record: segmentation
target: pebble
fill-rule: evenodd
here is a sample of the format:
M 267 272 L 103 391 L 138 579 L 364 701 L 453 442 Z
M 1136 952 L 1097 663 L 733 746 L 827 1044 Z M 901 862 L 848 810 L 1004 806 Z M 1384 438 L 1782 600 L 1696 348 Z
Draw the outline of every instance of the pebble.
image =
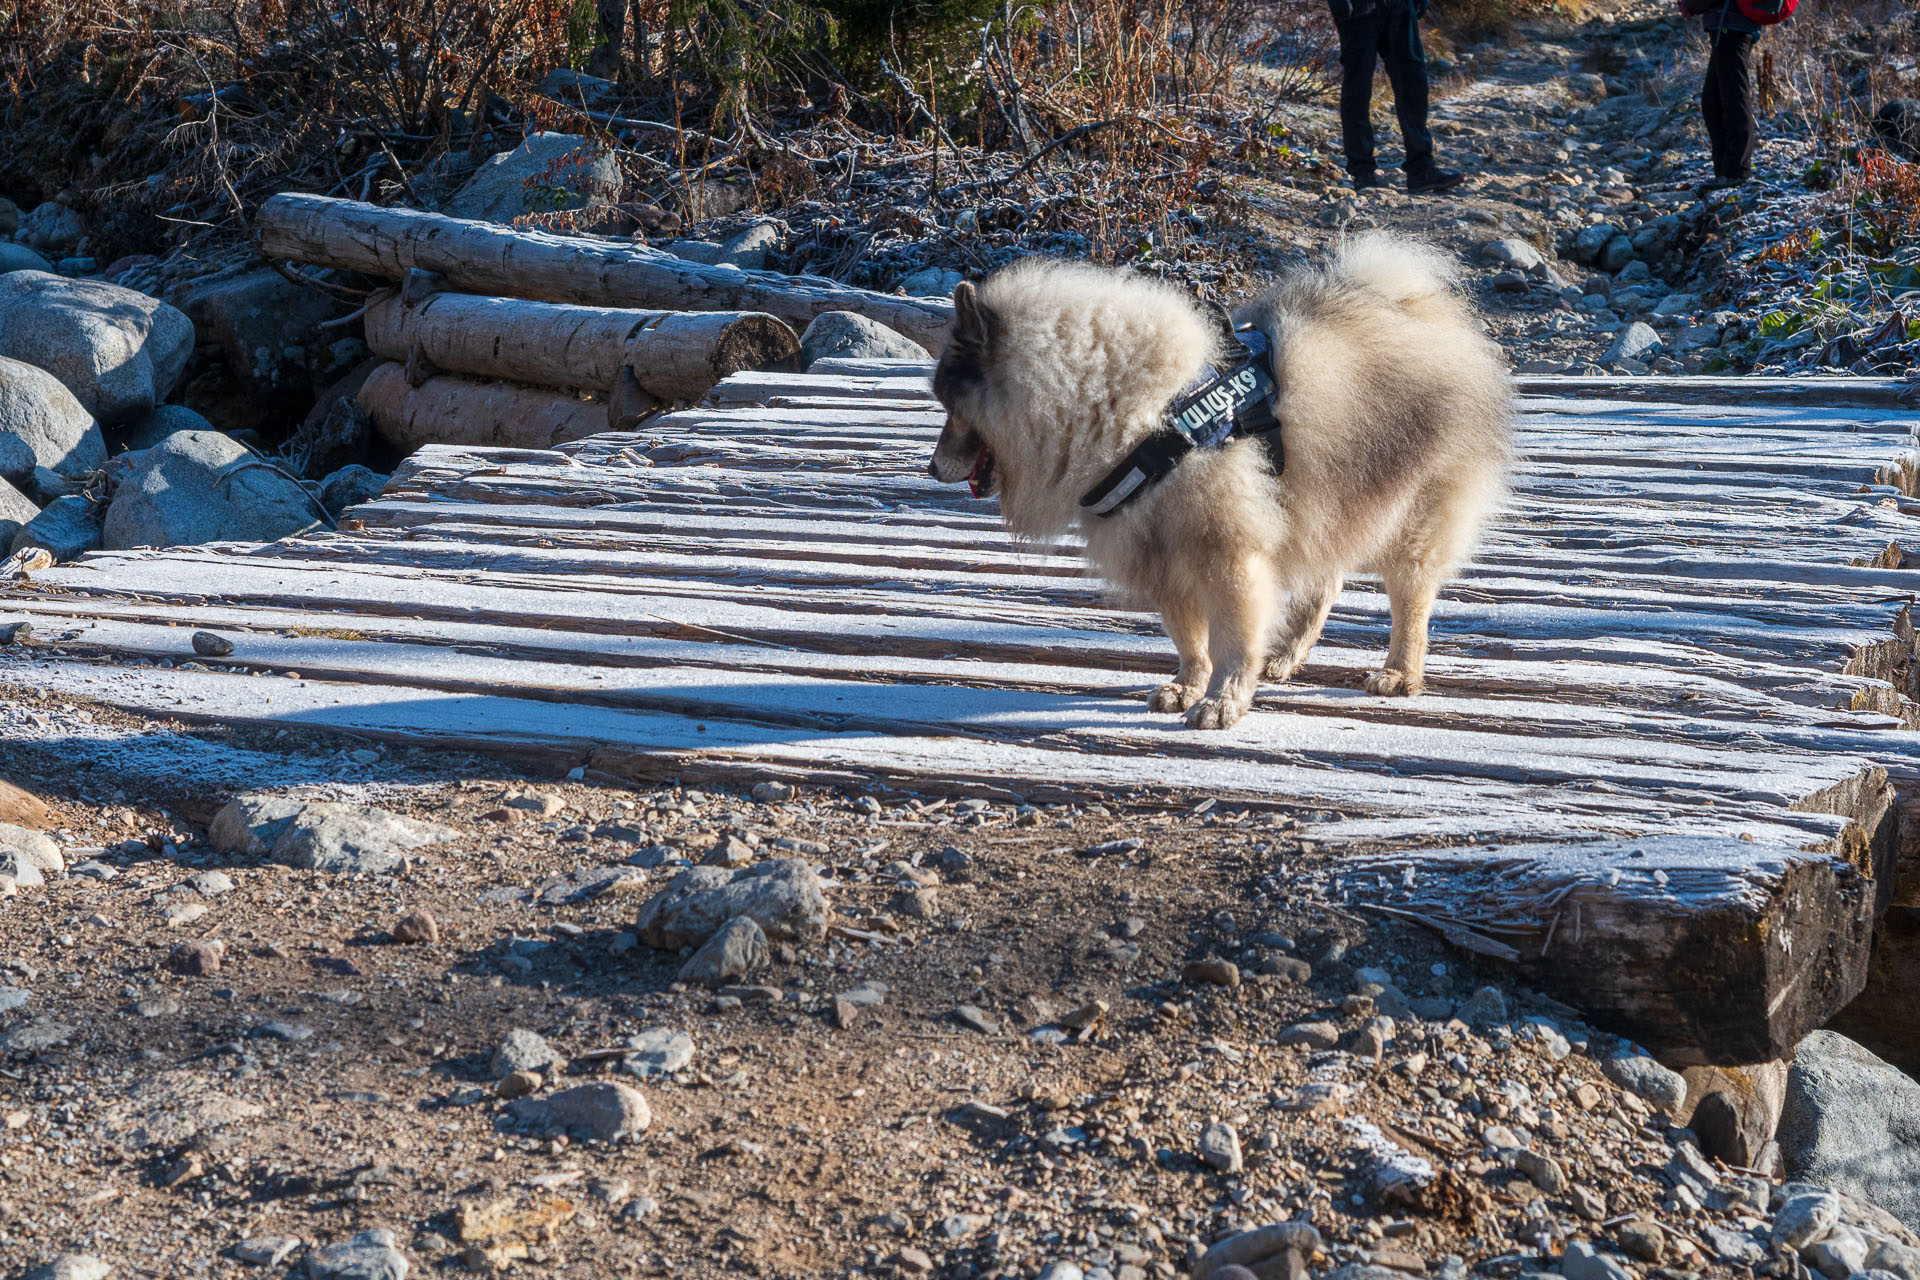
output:
M 1509 1017 L 1504 996 L 1497 988 L 1483 986 L 1461 1005 L 1456 1015 L 1470 1026 L 1481 1029 L 1506 1023 Z
M 952 1017 L 963 1026 L 986 1035 L 997 1035 L 1000 1030 L 999 1023 L 977 1006 L 969 1004 L 961 1004 L 952 1011 Z
M 316 1249 L 305 1260 L 306 1273 L 310 1280 L 406 1280 L 411 1265 L 396 1247 L 395 1235 L 389 1230 L 377 1229 L 360 1233 L 347 1240 Z
M 639 1090 L 619 1082 L 594 1082 L 567 1089 L 545 1098 L 523 1098 L 510 1104 L 509 1115 L 516 1122 L 536 1132 L 549 1135 L 560 1134 L 583 1141 L 611 1142 L 643 1133 L 651 1123 L 651 1109 Z
M 224 636 L 213 632 L 201 630 L 193 633 L 190 640 L 191 646 L 196 654 L 203 657 L 220 658 L 229 656 L 236 650 L 233 642 Z
M 255 1028 L 253 1035 L 262 1038 L 273 1039 L 290 1043 L 304 1042 L 315 1034 L 312 1028 L 303 1024 L 277 1020 L 267 1022 Z
M 1615 1230 L 1615 1240 L 1623 1252 L 1632 1258 L 1650 1264 L 1657 1264 L 1664 1258 L 1666 1251 L 1666 1241 L 1664 1233 L 1659 1226 L 1643 1219 L 1634 1219 L 1619 1225 Z
M 57 1258 L 52 1262 L 27 1272 L 24 1280 L 108 1280 L 115 1273 L 112 1265 L 94 1256 L 79 1254 L 67 1254 Z
M 262 1236 L 243 1241 L 232 1248 L 233 1256 L 239 1261 L 251 1266 L 276 1267 L 284 1263 L 289 1256 L 301 1246 L 301 1240 L 296 1237 Z
M 666 1076 L 684 1069 L 693 1061 L 696 1050 L 694 1039 L 685 1031 L 664 1027 L 652 1027 L 629 1037 L 624 1046 L 629 1052 L 621 1061 L 622 1070 L 643 1078 Z
M 219 972 L 223 966 L 225 951 L 224 945 L 217 941 L 197 941 L 178 944 L 172 948 L 166 960 L 166 969 L 185 976 L 208 976 Z
M 489 1062 L 488 1076 L 497 1081 L 517 1070 L 540 1071 L 556 1065 L 560 1060 L 560 1056 L 541 1035 L 528 1029 L 514 1028 L 507 1033 L 495 1050 Z
M 1207 1126 L 1200 1137 L 1199 1150 L 1201 1161 L 1220 1173 L 1233 1174 L 1241 1172 L 1243 1165 L 1243 1157 L 1238 1133 L 1232 1125 L 1222 1122 L 1216 1122 Z
M 1565 1280 L 1633 1280 L 1633 1272 L 1610 1256 L 1600 1252 L 1586 1241 L 1574 1241 L 1568 1244 L 1561 1261 L 1561 1273 Z
M 502 1099 L 513 1099 L 533 1095 L 541 1088 L 544 1082 L 543 1077 L 537 1072 L 518 1068 L 496 1082 L 494 1093 Z
M 1686 1098 L 1687 1086 L 1683 1077 L 1642 1053 L 1627 1051 L 1601 1058 L 1600 1063 L 1603 1074 L 1619 1087 L 1655 1105 L 1671 1110 L 1678 1108 Z
M 417 908 L 412 910 L 395 923 L 391 931 L 393 942 L 404 945 L 437 945 L 440 939 L 440 931 L 436 920 L 431 912 L 423 908 Z
M 795 794 L 795 789 L 791 784 L 774 780 L 767 780 L 756 784 L 751 788 L 750 795 L 753 800 L 762 803 L 780 803 L 792 800 Z
M 1546 1153 L 1530 1149 L 1521 1149 L 1513 1154 L 1513 1166 L 1542 1191 L 1550 1195 L 1560 1195 L 1568 1189 L 1569 1181 L 1558 1161 Z
M 1276 1043 L 1282 1046 L 1302 1046 L 1317 1050 L 1332 1049 L 1338 1042 L 1339 1036 L 1337 1028 L 1332 1023 L 1316 1021 L 1296 1024 L 1281 1031 L 1276 1038 Z
M 215 870 L 198 873 L 185 882 L 193 891 L 204 897 L 213 897 L 230 892 L 235 888 L 234 880 L 224 872 Z
M 1774 1236 L 1790 1248 L 1799 1250 L 1825 1237 L 1839 1221 L 1841 1216 L 1841 1203 L 1838 1197 L 1829 1192 L 1819 1191 L 1790 1196 L 1781 1206 L 1774 1218 L 1772 1229 Z
M 1187 962 L 1182 968 L 1181 981 L 1188 985 L 1213 985 L 1225 987 L 1238 987 L 1241 983 L 1241 976 L 1238 966 L 1229 961 L 1214 959 Z

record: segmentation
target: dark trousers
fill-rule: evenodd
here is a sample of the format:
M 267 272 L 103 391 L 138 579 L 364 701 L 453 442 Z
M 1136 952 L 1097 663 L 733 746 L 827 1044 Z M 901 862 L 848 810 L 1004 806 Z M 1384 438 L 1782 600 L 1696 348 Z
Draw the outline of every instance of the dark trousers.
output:
M 1338 22 L 1342 71 L 1340 106 L 1343 139 L 1349 172 L 1357 176 L 1373 172 L 1376 167 L 1374 135 L 1370 117 L 1372 90 L 1376 66 L 1383 65 L 1394 91 L 1396 111 L 1406 150 L 1405 170 L 1411 175 L 1433 166 L 1433 141 L 1427 124 L 1429 92 L 1423 49 L 1420 43 L 1415 18 L 1406 0 L 1380 0 L 1368 14 Z
M 1714 171 L 1719 178 L 1743 181 L 1749 176 L 1757 129 L 1753 64 L 1753 52 L 1758 38 L 1751 33 L 1717 28 L 1708 32 L 1712 47 L 1700 103 L 1710 141 Z

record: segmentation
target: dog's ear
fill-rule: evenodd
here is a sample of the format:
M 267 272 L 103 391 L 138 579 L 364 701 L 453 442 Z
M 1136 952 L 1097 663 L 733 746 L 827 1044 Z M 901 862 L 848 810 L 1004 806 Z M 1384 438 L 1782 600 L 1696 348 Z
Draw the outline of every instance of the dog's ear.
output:
M 970 282 L 963 281 L 956 286 L 954 294 L 955 318 L 953 337 L 955 344 L 981 354 L 989 350 L 997 337 L 998 319 L 980 298 L 977 288 Z

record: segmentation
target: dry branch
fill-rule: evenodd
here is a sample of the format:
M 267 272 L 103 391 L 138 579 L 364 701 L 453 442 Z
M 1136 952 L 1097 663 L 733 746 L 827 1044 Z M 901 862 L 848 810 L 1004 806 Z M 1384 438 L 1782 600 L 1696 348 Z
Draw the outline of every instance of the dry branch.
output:
M 584 305 L 686 311 L 750 311 L 768 313 L 799 329 L 825 311 L 851 310 L 890 327 L 933 351 L 941 349 L 953 316 L 950 302 L 890 296 L 817 278 L 707 266 L 647 248 L 525 230 L 406 209 L 390 209 L 314 195 L 287 193 L 266 200 L 257 219 L 262 253 L 270 259 L 287 259 L 399 279 L 414 268 L 438 272 L 461 291 Z

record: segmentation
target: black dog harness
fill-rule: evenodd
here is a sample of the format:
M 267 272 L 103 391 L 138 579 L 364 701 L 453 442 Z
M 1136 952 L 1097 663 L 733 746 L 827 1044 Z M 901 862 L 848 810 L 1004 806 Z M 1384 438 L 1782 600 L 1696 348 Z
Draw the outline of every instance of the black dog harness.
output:
M 1270 343 L 1264 334 L 1250 325 L 1236 329 L 1233 336 L 1244 350 L 1243 360 L 1222 374 L 1209 364 L 1169 408 L 1166 423 L 1127 455 L 1123 461 L 1080 499 L 1080 507 L 1099 517 L 1109 517 L 1143 491 L 1166 476 L 1192 450 L 1224 447 L 1235 435 L 1256 439 L 1266 448 L 1275 475 L 1281 472 L 1284 462 L 1280 424 L 1271 407 L 1277 389 L 1270 371 Z

